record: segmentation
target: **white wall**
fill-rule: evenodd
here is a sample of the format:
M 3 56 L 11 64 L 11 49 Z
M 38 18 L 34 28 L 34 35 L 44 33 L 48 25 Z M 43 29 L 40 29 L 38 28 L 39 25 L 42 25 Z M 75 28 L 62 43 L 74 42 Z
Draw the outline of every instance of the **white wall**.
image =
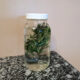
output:
M 72 64 L 78 69 L 80 70 L 80 0 L 0 0 L 0 57 L 19 55 L 24 54 L 24 36 L 23 37 L 24 33 L 25 17 L 26 12 L 27 13 L 36 13 L 34 12 L 41 13 L 48 13 L 49 15 L 49 19 L 48 21 L 50 25 L 52 30 L 52 34 L 51 49 L 54 50 L 54 49 L 68 61 Z

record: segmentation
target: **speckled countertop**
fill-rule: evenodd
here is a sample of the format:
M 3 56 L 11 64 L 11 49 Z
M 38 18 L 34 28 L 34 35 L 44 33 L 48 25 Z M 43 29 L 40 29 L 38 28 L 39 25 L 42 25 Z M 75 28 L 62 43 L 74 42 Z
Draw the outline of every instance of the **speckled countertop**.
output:
M 80 80 L 80 72 L 76 69 L 70 64 L 65 60 L 58 54 L 55 52 L 51 52 L 51 59 L 49 67 L 43 71 L 39 72 L 36 72 L 28 70 L 25 66 L 24 61 L 24 56 L 16 56 L 12 57 L 0 58 L 0 80 Z

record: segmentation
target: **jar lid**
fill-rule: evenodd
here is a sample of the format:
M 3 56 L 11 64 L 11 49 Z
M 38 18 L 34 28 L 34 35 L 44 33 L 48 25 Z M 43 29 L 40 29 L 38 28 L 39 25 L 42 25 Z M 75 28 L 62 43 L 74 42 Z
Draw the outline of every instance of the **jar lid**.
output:
M 36 13 L 29 13 L 27 14 L 26 15 L 26 19 L 48 19 L 48 14 L 44 14 Z

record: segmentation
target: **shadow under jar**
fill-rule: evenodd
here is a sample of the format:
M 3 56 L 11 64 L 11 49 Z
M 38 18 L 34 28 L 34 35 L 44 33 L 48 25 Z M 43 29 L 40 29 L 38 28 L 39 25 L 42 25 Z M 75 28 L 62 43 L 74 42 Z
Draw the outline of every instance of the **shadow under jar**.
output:
M 40 71 L 46 69 L 48 67 L 50 60 L 50 41 L 51 31 L 49 26 L 47 22 L 48 16 L 48 14 L 27 14 L 26 17 L 26 24 L 24 30 L 24 43 L 25 57 L 26 67 L 29 69 L 33 71 Z

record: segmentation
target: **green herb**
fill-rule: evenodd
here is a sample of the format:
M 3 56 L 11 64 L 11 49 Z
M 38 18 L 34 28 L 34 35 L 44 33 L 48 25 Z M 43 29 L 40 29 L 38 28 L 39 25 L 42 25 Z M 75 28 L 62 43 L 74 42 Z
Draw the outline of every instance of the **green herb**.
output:
M 45 23 L 41 24 L 38 24 L 36 29 L 31 31 L 35 32 L 34 33 L 32 36 L 31 34 L 29 39 L 27 39 L 27 41 L 25 43 L 26 56 L 28 54 L 35 56 L 34 52 L 35 53 L 37 53 L 37 55 L 41 55 L 39 54 L 42 53 L 44 49 L 48 47 L 49 45 L 50 37 L 51 31 L 49 25 Z

